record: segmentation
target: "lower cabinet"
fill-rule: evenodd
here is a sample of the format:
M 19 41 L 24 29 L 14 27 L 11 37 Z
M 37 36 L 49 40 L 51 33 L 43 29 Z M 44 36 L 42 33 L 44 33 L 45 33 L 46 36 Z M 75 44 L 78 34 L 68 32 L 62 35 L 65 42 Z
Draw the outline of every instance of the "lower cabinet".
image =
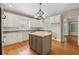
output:
M 8 33 L 4 34 L 2 41 L 3 39 L 4 43 L 3 41 L 3 46 L 4 46 L 16 43 L 18 39 L 18 34 L 12 33 Z
M 15 32 L 13 33 L 4 33 L 2 37 L 2 45 L 4 46 L 17 43 L 20 42 L 27 40 L 28 40 L 28 36 L 27 32 Z

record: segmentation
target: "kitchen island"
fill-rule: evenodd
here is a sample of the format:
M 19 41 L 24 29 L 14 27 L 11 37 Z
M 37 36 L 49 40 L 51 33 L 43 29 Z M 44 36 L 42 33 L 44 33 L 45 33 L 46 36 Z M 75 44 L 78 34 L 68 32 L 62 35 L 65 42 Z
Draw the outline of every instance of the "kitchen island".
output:
M 52 33 L 47 31 L 35 31 L 37 32 L 30 33 L 29 36 L 29 40 L 30 48 L 34 50 L 35 51 L 40 54 L 45 54 L 49 52 L 47 51 L 49 51 L 51 47 L 51 44 L 52 40 L 51 42 L 52 38 Z

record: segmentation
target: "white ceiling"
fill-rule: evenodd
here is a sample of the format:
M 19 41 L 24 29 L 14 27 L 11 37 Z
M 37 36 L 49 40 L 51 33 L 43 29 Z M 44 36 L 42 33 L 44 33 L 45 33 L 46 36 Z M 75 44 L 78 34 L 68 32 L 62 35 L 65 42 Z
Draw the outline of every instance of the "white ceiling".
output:
M 6 10 L 9 10 L 15 12 L 24 13 L 22 14 L 27 15 L 34 16 L 39 9 L 39 4 L 37 3 L 5 3 L 4 6 Z M 70 10 L 77 8 L 79 8 L 79 4 L 77 3 L 43 3 L 42 6 L 42 10 L 49 16 L 59 13 L 60 13 Z M 9 5 L 12 5 L 12 7 L 9 7 Z

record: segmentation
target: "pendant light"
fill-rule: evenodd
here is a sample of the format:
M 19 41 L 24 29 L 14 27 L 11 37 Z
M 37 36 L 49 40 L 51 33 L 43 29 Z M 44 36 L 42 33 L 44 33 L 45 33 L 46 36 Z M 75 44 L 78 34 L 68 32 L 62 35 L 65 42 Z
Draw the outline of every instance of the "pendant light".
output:
M 2 3 L 2 19 L 6 19 L 6 15 L 4 13 L 4 5 Z
M 39 3 L 39 7 L 40 7 L 38 12 L 36 13 L 35 18 L 38 18 L 36 19 L 40 20 L 45 18 L 45 13 L 41 10 L 42 4 L 43 3 Z

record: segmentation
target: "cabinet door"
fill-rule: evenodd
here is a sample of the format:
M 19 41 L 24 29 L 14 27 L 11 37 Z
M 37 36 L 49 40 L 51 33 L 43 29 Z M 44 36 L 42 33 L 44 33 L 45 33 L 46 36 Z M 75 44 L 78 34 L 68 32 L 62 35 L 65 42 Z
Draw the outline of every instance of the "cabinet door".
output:
M 12 27 L 14 23 L 13 24 L 13 19 L 14 19 L 13 15 L 9 13 L 7 13 L 7 19 L 6 17 L 7 21 L 7 25 L 8 27 Z
M 54 16 L 50 17 L 50 23 L 60 23 L 61 22 L 61 18 L 60 20 L 61 16 L 59 15 Z
M 8 45 L 13 43 L 12 39 L 13 41 L 13 37 L 12 34 L 5 34 L 5 40 L 4 38 L 5 42 L 5 45 Z M 11 38 L 11 36 L 12 36 L 12 37 Z
M 8 16 L 5 12 L 6 18 L 7 19 L 2 19 L 2 25 L 3 27 L 7 27 L 8 25 Z
M 28 40 L 28 35 L 27 37 L 28 33 L 26 32 L 18 32 L 18 42 L 25 41 L 23 40 Z
M 22 36 L 22 32 L 17 32 L 17 42 L 19 42 L 23 41 Z
M 5 42 L 6 36 L 2 34 L 2 45 L 3 47 L 7 44 Z
M 5 34 L 5 45 L 8 45 L 12 44 L 17 43 L 17 34 L 15 33 L 7 33 L 9 34 Z
M 50 18 L 50 23 L 54 23 L 54 21 L 55 17 L 53 16 L 51 17 Z
M 13 27 L 18 26 L 19 22 L 18 24 L 18 18 L 20 18 L 16 15 L 9 13 L 5 12 L 6 17 L 7 18 L 3 20 L 3 23 L 5 27 Z
M 28 40 L 29 38 L 29 32 L 28 31 L 24 33 L 25 37 L 25 40 Z
M 33 21 L 32 19 L 30 22 L 30 27 L 35 27 L 36 25 L 35 24 L 35 20 Z
M 43 38 L 37 37 L 36 41 L 37 39 L 36 43 L 37 42 L 36 47 L 37 53 L 38 51 L 41 55 L 42 51 L 42 47 L 43 49 L 42 44 L 42 42 Z
M 36 47 L 37 44 L 37 40 L 36 36 L 33 35 L 31 39 L 33 44 L 32 46 L 34 47 L 32 48 L 36 50 L 37 45 Z
M 33 42 L 32 35 L 29 35 L 29 43 L 31 48 L 33 48 Z
M 61 16 L 59 15 L 55 15 L 57 16 L 53 16 L 55 17 L 54 22 L 56 23 L 60 23 L 61 21 Z
M 13 27 L 17 27 L 20 26 L 20 16 L 16 15 L 13 15 Z

